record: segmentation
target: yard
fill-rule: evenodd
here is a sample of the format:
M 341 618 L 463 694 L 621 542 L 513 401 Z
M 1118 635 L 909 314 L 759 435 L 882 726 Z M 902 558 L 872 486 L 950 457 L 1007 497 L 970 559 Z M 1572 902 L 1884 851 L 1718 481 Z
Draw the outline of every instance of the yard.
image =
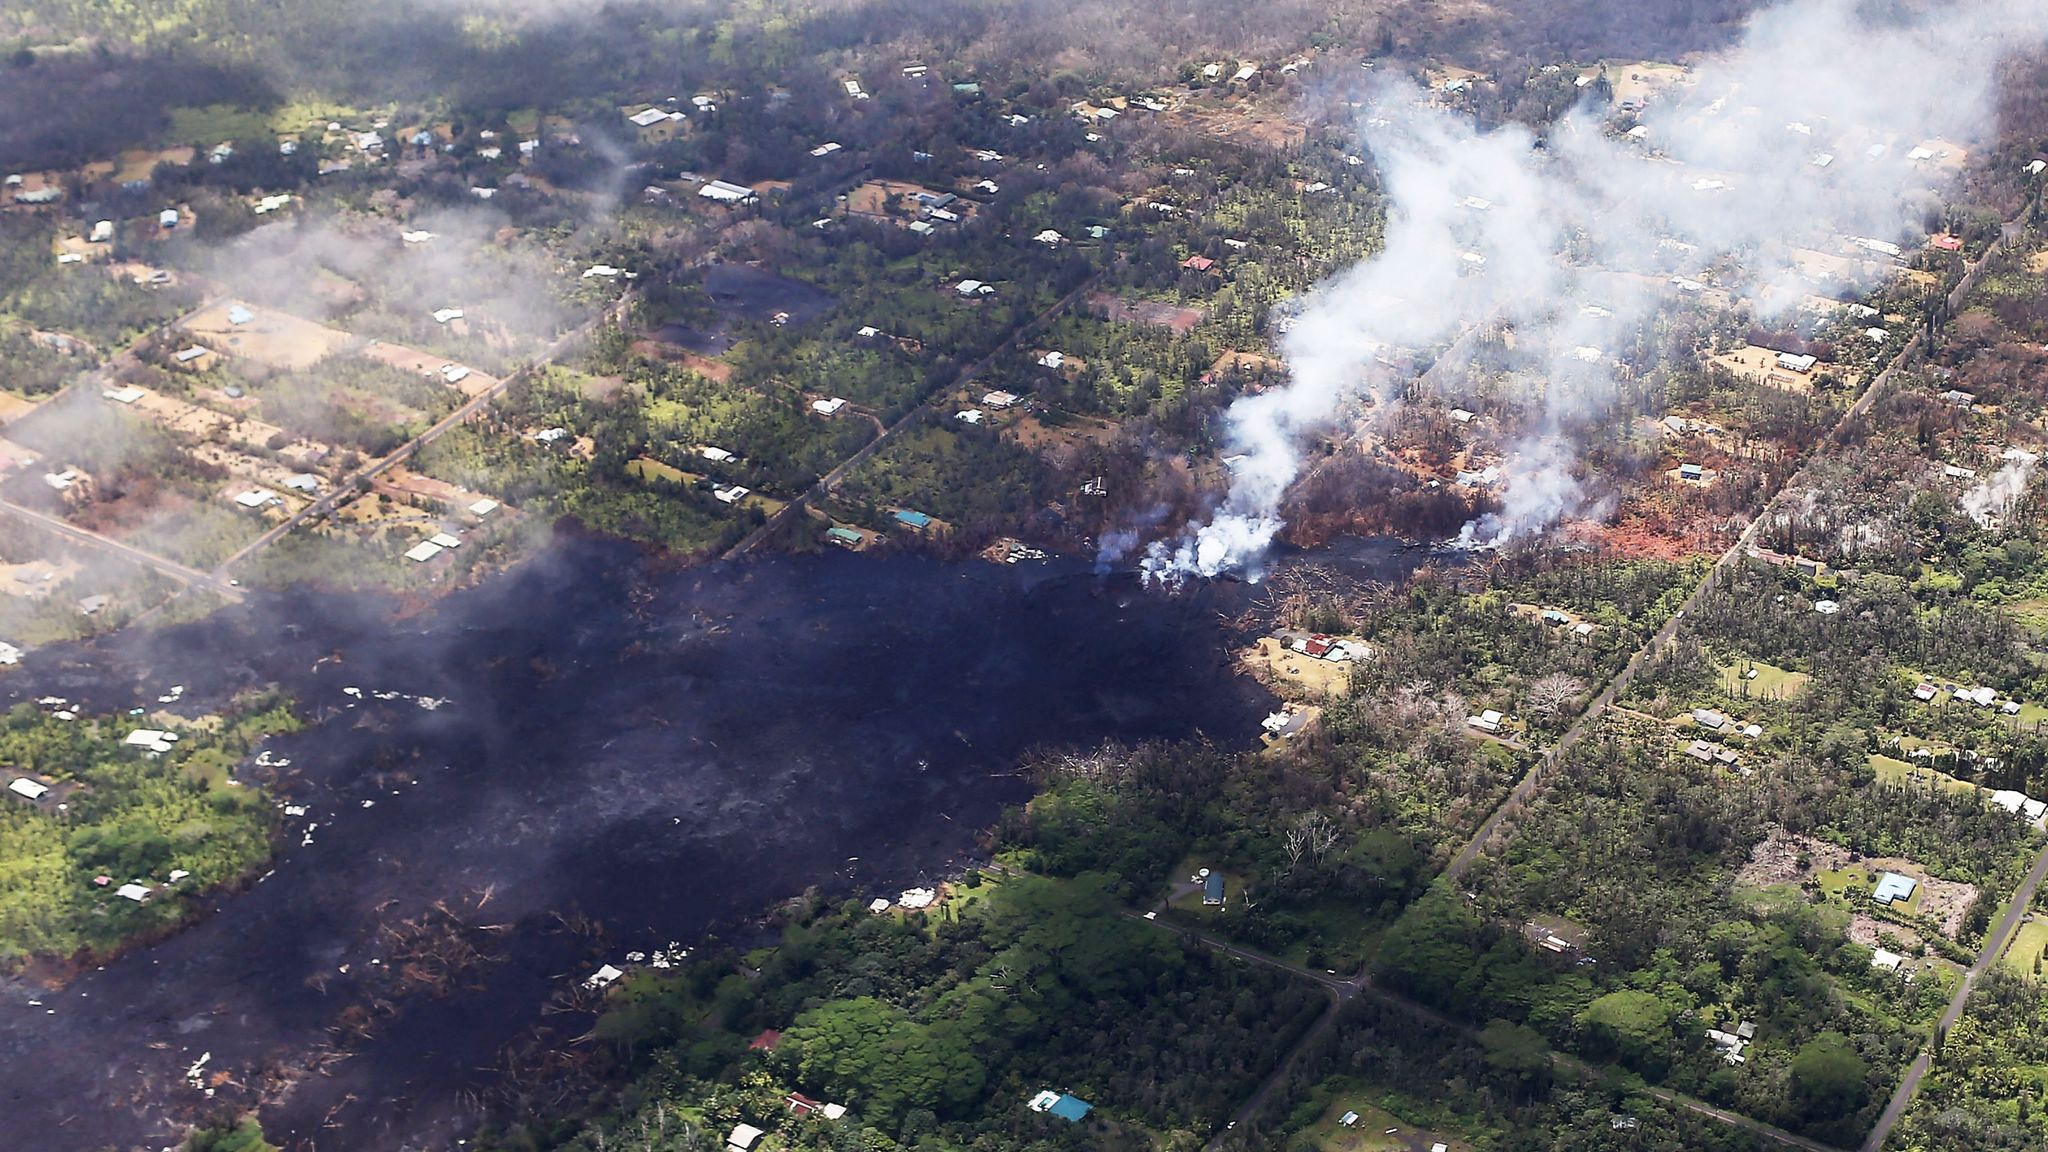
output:
M 1719 668 L 1719 682 L 1722 690 L 1732 696 L 1757 699 L 1788 700 L 1798 696 L 1812 679 L 1810 675 L 1751 660 L 1740 660 L 1721 664 Z
M 1253 647 L 1242 654 L 1241 661 L 1261 679 L 1287 695 L 1284 689 L 1298 688 L 1312 697 L 1342 697 L 1349 689 L 1348 663 L 1339 663 L 1293 651 L 1285 647 L 1279 639 L 1271 636 L 1260 638 Z
M 1302 1133 L 1296 1145 L 1315 1148 L 1321 1152 L 1428 1152 L 1439 1143 L 1458 1152 L 1469 1152 L 1470 1144 L 1436 1133 L 1415 1129 L 1384 1109 L 1364 1101 L 1362 1092 L 1338 1091 L 1320 1119 Z M 1347 1126 L 1340 1122 L 1347 1113 L 1356 1113 L 1355 1123 Z
M 1924 782 L 1950 791 L 1967 792 L 1978 791 L 1977 786 L 1931 769 L 1889 756 L 1874 754 L 1868 758 L 1880 781 L 1888 783 L 1899 784 L 1910 780 Z
M 2044 954 L 2048 954 L 2048 922 L 2031 917 L 2020 926 L 2002 959 L 2008 966 L 2022 975 L 2035 976 L 2039 974 L 2038 966 Z

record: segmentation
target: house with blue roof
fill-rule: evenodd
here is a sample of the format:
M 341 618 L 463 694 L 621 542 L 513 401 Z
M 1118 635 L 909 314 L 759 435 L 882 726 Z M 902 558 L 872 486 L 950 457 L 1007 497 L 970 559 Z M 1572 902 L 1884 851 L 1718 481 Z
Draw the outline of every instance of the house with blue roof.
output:
M 1914 878 L 1893 872 L 1886 872 L 1881 874 L 1873 894 L 1873 900 L 1886 905 L 1902 904 L 1910 900 L 1917 888 L 1917 882 Z
M 922 530 L 930 526 L 933 518 L 924 513 L 907 509 L 898 509 L 892 515 L 896 521 L 914 529 Z
M 1073 1123 L 1081 1122 L 1092 1110 L 1092 1105 L 1072 1095 L 1045 1090 L 1038 1092 L 1027 1104 L 1032 1111 L 1048 1114 Z
M 1225 898 L 1225 882 L 1222 873 L 1206 869 L 1203 879 L 1203 905 L 1208 906 L 1222 906 Z

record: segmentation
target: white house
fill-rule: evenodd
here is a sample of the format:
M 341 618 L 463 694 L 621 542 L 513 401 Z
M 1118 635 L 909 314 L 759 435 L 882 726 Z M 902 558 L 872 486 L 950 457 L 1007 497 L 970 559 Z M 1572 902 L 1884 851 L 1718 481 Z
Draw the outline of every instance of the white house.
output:
M 701 197 L 724 203 L 747 203 L 757 198 L 754 189 L 721 180 L 714 179 L 703 185 L 697 194 Z

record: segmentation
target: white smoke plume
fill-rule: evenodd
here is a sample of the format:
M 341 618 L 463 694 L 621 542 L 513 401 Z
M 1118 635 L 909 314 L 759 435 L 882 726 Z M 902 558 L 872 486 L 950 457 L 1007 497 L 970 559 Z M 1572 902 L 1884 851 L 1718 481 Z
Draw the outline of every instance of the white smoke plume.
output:
M 2037 454 L 2015 447 L 2006 449 L 2003 455 L 2004 463 L 1992 476 L 1966 492 L 1961 499 L 1963 510 L 1981 527 L 1994 529 L 2025 492 L 2039 458 Z
M 2006 52 L 2041 39 L 2048 0 L 1978 0 L 1906 10 L 1834 0 L 1800 0 L 1756 15 L 1735 48 L 1696 64 L 1689 84 L 1650 103 L 1634 136 L 1607 131 L 1600 110 L 1580 107 L 1539 140 L 1521 125 L 1477 133 L 1463 116 L 1430 106 L 1414 88 L 1390 84 L 1380 92 L 1364 128 L 1390 204 L 1383 250 L 1315 291 L 1281 342 L 1293 376 L 1284 388 L 1239 399 L 1226 414 L 1230 450 L 1247 455 L 1213 517 L 1147 549 L 1146 572 L 1163 580 L 1241 570 L 1253 576 L 1281 524 L 1280 500 L 1301 469 L 1304 440 L 1326 434 L 1354 400 L 1367 399 L 1382 418 L 1399 375 L 1391 350 L 1460 352 L 1482 325 L 1504 324 L 1515 332 L 1509 395 L 1545 431 L 1519 445 L 1505 467 L 1501 512 L 1465 529 L 1466 543 L 1487 544 L 1542 530 L 1563 516 L 1589 513 L 1566 428 L 1612 388 L 1610 349 L 1659 309 L 1713 285 L 1771 315 L 1814 293 L 1839 296 L 1891 271 L 1885 246 L 1912 238 L 1967 148 L 1988 136 L 1996 62 Z M 1800 283 L 1790 253 L 1795 245 L 1836 252 L 1860 238 L 1864 280 L 1818 289 Z

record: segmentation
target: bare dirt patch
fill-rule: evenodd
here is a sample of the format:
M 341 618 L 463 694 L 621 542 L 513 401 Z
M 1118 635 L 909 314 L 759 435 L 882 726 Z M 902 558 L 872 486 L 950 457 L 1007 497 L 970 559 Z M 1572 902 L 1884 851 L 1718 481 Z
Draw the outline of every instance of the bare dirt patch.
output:
M 1090 304 L 1110 321 L 1137 323 L 1167 327 L 1180 334 L 1189 331 L 1206 316 L 1205 310 L 1161 301 L 1132 300 L 1097 292 L 1088 297 Z
M 442 368 L 455 363 L 447 358 L 419 351 L 405 346 L 378 341 L 363 348 L 363 355 L 400 369 L 430 376 L 440 376 Z M 466 396 L 476 397 L 499 383 L 499 378 L 472 368 L 464 378 L 454 386 Z
M 248 306 L 234 301 L 222 301 L 196 314 L 186 325 L 186 331 L 231 356 L 241 356 L 270 367 L 299 371 L 343 349 L 354 339 L 348 333 L 282 312 Z M 248 313 L 249 317 L 243 324 L 231 323 L 230 314 Z
M 1036 414 L 1026 413 L 1005 426 L 1003 432 L 1021 446 L 1036 453 L 1045 454 L 1080 451 L 1108 445 L 1115 441 L 1120 427 L 1116 422 L 1096 417 L 1070 417 L 1063 424 L 1049 425 Z
M 1792 834 L 1774 824 L 1768 836 L 1753 849 L 1750 859 L 1736 874 L 1737 883 L 1748 887 L 1761 888 L 1803 881 L 1817 872 L 1838 869 L 1850 863 L 1850 853 L 1836 845 L 1810 837 Z M 1803 868 L 1798 861 L 1802 854 L 1808 858 L 1809 864 Z
M 1284 646 L 1278 638 L 1260 637 L 1252 648 L 1240 654 L 1240 663 L 1262 682 L 1282 691 L 1291 690 L 1313 696 L 1341 696 L 1348 690 L 1349 679 L 1346 665 L 1296 652 Z
M 642 340 L 634 343 L 632 347 L 636 353 L 650 358 L 674 363 L 701 376 L 719 383 L 729 382 L 733 368 L 724 361 L 705 357 L 659 341 Z

